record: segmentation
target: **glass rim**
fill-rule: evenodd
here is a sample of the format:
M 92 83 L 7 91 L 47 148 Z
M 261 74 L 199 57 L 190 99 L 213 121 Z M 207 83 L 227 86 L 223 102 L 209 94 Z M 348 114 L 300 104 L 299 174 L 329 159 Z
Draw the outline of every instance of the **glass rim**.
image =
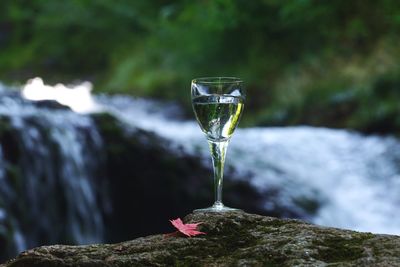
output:
M 243 83 L 243 80 L 237 77 L 215 76 L 217 77 L 204 77 L 196 78 L 192 79 L 192 83 L 213 84 L 218 84 L 237 83 Z

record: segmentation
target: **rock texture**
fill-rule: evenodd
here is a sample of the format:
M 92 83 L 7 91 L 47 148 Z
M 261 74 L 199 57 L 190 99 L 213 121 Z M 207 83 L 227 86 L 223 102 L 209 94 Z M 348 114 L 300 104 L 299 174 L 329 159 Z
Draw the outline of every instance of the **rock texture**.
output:
M 22 253 L 15 259 L 0 266 L 9 267 L 42 266 L 40 267 L 63 266 L 400 266 L 400 236 L 378 235 L 317 226 L 297 220 L 286 220 L 239 212 L 232 212 L 223 214 L 203 213 L 189 214 L 184 220 L 188 222 L 204 222 L 200 229 L 208 234 L 191 238 L 176 236 L 155 235 L 116 244 L 93 245 L 83 246 L 69 246 L 59 245 L 36 248 Z

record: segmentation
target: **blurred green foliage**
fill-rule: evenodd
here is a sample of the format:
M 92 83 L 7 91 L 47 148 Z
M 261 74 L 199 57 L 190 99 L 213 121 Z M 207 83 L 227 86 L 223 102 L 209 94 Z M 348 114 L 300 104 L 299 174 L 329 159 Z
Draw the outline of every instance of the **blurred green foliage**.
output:
M 248 102 L 244 118 L 247 125 L 288 125 L 300 123 L 336 127 L 347 127 L 369 131 L 392 132 L 400 127 L 397 117 L 400 113 L 397 103 L 400 99 L 399 59 L 400 2 L 396 0 L 339 0 L 331 1 L 309 0 L 202 0 L 198 1 L 180 0 L 175 1 L 89 0 L 50 1 L 44 0 L 4 0 L 0 12 L 0 79 L 6 81 L 25 80 L 36 75 L 44 77 L 46 81 L 69 81 L 77 79 L 88 79 L 94 81 L 96 90 L 114 93 L 128 93 L 136 95 L 177 100 L 189 107 L 189 85 L 192 78 L 200 76 L 240 76 L 248 83 Z

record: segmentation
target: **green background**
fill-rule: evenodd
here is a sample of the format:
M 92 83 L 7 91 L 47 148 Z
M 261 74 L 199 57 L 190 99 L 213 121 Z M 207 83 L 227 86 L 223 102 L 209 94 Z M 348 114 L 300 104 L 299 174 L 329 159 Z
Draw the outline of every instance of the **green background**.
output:
M 120 93 L 177 101 L 183 105 L 190 117 L 189 85 L 192 78 L 202 76 L 239 76 L 247 82 L 248 98 L 242 126 L 265 125 L 293 125 L 302 124 L 355 129 L 367 132 L 398 133 L 400 128 L 400 80 L 399 75 L 400 41 L 400 2 L 395 0 L 337 0 L 333 1 L 293 0 L 263 0 L 258 1 L 238 0 L 193 1 L 183 0 L 176 1 L 82 0 L 56 1 L 38 0 L 33 1 L 7 0 L 2 2 L 0 14 L 0 80 L 7 83 L 24 83 L 29 78 L 40 76 L 48 83 L 90 80 L 95 84 L 95 92 Z

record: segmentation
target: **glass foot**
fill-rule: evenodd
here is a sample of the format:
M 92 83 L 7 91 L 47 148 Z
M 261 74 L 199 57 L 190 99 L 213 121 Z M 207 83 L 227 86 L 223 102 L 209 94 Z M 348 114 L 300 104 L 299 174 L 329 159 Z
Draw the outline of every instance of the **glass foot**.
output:
M 198 209 L 194 210 L 193 212 L 197 213 L 200 212 L 232 212 L 237 211 L 241 212 L 242 210 L 240 209 L 232 208 L 225 206 L 221 203 L 217 203 L 217 201 L 214 205 L 208 208 Z

